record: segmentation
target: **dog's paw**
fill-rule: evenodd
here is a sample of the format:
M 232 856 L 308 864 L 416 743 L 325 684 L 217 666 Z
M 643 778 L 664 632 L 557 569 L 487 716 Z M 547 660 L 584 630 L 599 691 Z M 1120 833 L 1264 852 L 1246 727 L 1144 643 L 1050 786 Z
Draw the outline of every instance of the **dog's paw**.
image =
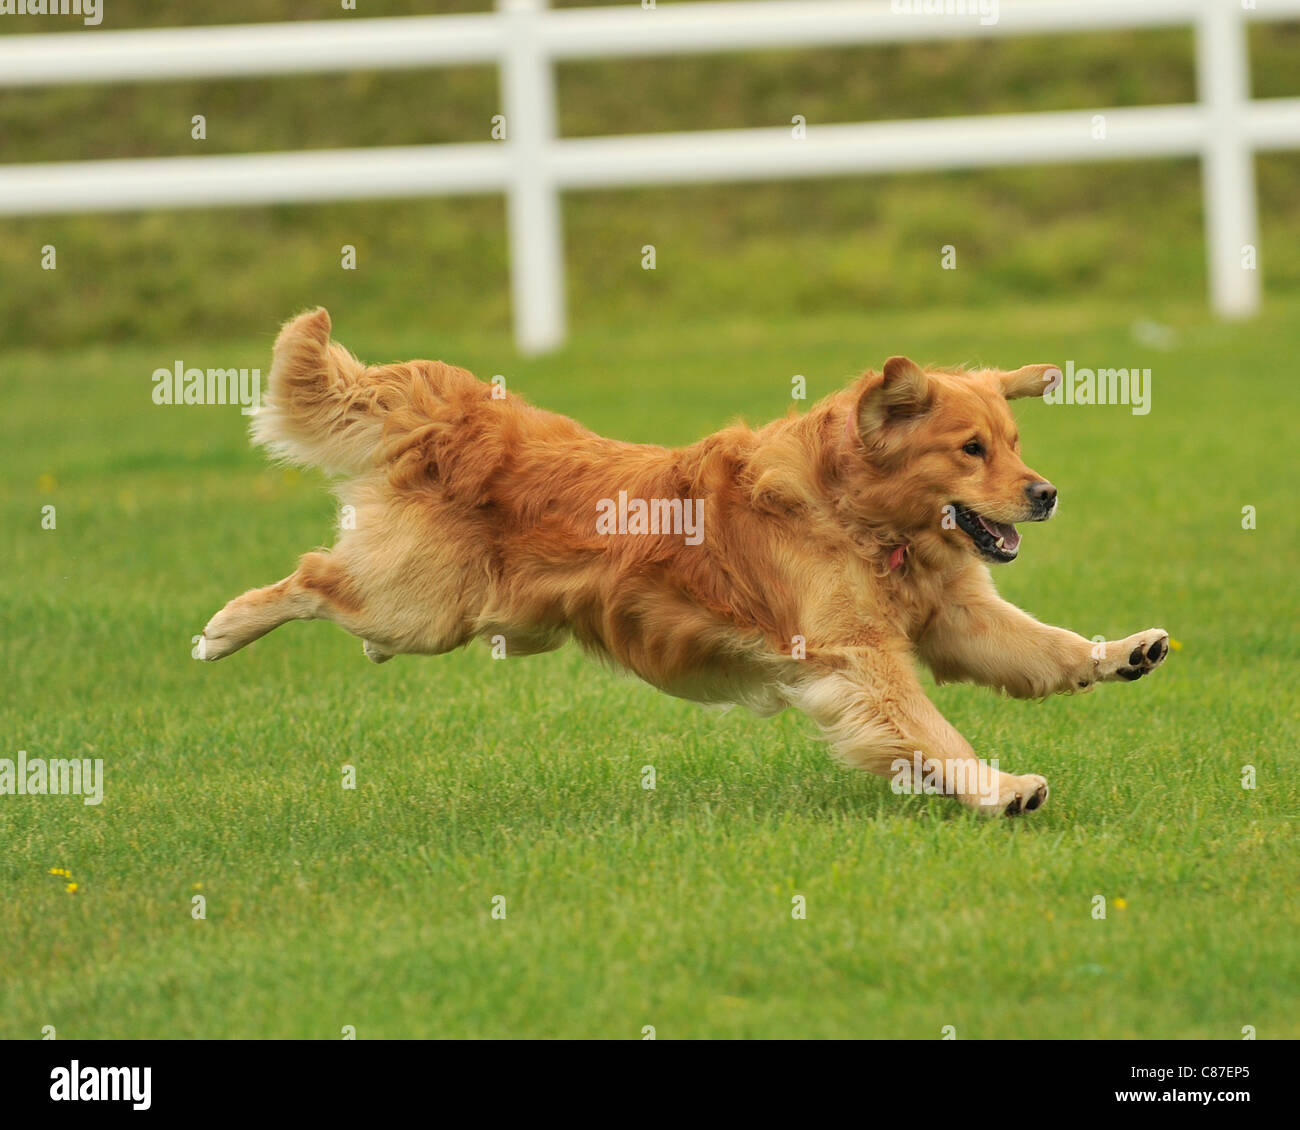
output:
M 984 816 L 1012 816 L 1034 811 L 1045 804 L 1050 791 L 1046 779 L 1040 775 L 1032 774 L 1020 776 L 997 772 L 995 779 L 982 783 L 978 794 L 972 793 L 962 797 L 962 802 Z
M 198 659 L 210 662 L 222 658 L 236 650 L 245 642 L 234 630 L 233 618 L 227 608 L 217 613 L 206 625 L 192 653 Z
M 1135 681 L 1162 664 L 1170 650 L 1168 633 L 1161 629 L 1150 629 L 1109 645 L 1107 649 L 1107 659 L 1098 674 L 1100 679 L 1111 681 Z
M 1045 804 L 1050 791 L 1046 779 L 1038 775 L 1031 774 L 1017 777 L 1007 776 L 1000 789 L 998 805 L 995 809 L 995 813 L 1010 816 L 1033 811 Z

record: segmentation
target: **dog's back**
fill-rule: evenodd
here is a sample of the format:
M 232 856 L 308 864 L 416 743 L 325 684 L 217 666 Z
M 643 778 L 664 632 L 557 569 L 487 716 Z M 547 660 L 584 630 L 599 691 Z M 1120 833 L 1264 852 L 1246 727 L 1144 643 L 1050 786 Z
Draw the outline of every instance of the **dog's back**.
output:
M 253 440 L 281 458 L 343 476 L 337 491 L 351 515 L 333 552 L 303 558 L 317 589 L 332 575 L 347 579 L 329 588 L 333 605 L 356 606 L 350 630 L 367 640 L 366 654 L 377 661 L 402 652 L 439 653 L 478 637 L 501 642 L 509 655 L 549 650 L 572 634 L 584 645 L 675 694 L 732 701 L 741 693 L 743 651 L 760 649 L 763 625 L 774 635 L 771 585 L 742 585 L 743 566 L 760 567 L 753 553 L 735 569 L 718 563 L 734 549 L 719 522 L 728 495 L 737 495 L 738 452 L 718 437 L 682 450 L 611 440 L 483 382 L 462 369 L 429 360 L 369 367 L 331 340 L 329 315 L 320 308 L 288 322 L 276 341 L 266 404 L 253 421 Z M 621 496 L 678 514 L 701 495 L 709 496 L 714 524 L 693 539 L 680 528 L 656 528 L 631 537 L 617 527 L 602 534 L 598 517 Z M 707 667 L 719 686 L 701 683 L 697 673 Z

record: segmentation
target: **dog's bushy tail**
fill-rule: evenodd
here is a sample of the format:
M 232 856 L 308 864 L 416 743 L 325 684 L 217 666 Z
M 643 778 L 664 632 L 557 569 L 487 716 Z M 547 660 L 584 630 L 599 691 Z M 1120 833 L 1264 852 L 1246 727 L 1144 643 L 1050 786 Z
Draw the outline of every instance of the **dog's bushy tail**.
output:
M 358 473 L 375 464 L 392 390 L 384 381 L 367 381 L 367 367 L 342 346 L 330 342 L 331 320 L 325 308 L 317 308 L 286 322 L 275 342 L 268 392 L 260 409 L 253 417 L 251 428 L 253 443 L 266 447 L 272 454 L 295 463 L 314 466 L 331 473 Z

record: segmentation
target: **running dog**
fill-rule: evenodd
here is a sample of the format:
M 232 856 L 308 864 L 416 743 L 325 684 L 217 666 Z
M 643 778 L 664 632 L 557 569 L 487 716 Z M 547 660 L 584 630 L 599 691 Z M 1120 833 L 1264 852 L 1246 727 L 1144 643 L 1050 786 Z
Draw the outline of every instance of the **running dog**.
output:
M 286 323 L 276 342 L 266 401 L 251 423 L 253 439 L 278 457 L 343 477 L 337 491 L 354 516 L 331 551 L 307 553 L 290 577 L 233 599 L 205 626 L 199 656 L 218 660 L 290 620 L 329 619 L 364 641 L 364 655 L 379 664 L 398 654 L 441 654 L 477 638 L 496 641 L 510 656 L 550 651 L 569 639 L 669 694 L 707 703 L 742 704 L 764 714 L 795 706 L 814 719 L 844 761 L 877 774 L 925 774 L 940 790 L 979 812 L 1014 814 L 1038 809 L 1049 795 L 1043 776 L 1006 774 L 985 764 L 928 699 L 914 669 L 918 659 L 942 681 L 971 681 L 1026 699 L 1087 690 L 1098 682 L 1137 680 L 1165 661 L 1170 638 L 1157 628 L 1104 644 L 1037 621 L 997 596 L 987 564 L 1014 561 L 1021 542 L 1015 523 L 1048 520 L 1057 508 L 1057 489 L 1023 462 L 1009 399 L 1041 395 L 1061 371 L 1045 364 L 1002 370 L 934 370 L 897 356 L 800 414 L 753 429 L 738 423 L 678 449 L 610 440 L 441 361 L 367 366 L 330 339 L 330 316 L 321 308 Z

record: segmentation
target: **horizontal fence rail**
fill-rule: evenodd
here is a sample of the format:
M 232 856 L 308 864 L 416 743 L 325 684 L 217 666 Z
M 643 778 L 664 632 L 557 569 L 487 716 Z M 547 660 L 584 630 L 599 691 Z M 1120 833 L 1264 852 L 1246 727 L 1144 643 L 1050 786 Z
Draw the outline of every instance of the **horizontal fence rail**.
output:
M 498 0 L 499 11 L 474 15 L 361 19 L 219 27 L 13 35 L 0 39 L 0 86 L 151 81 L 491 63 L 499 67 L 506 140 L 476 143 L 220 156 L 0 165 L 0 214 L 40 214 L 498 192 L 506 193 L 516 340 L 522 351 L 539 352 L 561 345 L 565 334 L 563 247 L 559 195 L 562 190 L 1198 155 L 1202 160 L 1211 304 L 1223 316 L 1248 316 L 1260 303 L 1255 256 L 1257 225 L 1253 161 L 1256 151 L 1300 147 L 1300 98 L 1250 100 L 1246 20 L 1300 20 L 1300 0 L 1259 0 L 1247 10 L 1239 0 L 999 0 L 995 23 L 982 23 L 974 1 L 971 16 L 914 14 L 896 0 L 746 0 L 550 11 L 543 0 Z M 556 60 L 640 56 L 1181 26 L 1196 29 L 1197 104 L 807 126 L 803 137 L 787 126 L 570 139 L 556 137 L 553 68 Z

